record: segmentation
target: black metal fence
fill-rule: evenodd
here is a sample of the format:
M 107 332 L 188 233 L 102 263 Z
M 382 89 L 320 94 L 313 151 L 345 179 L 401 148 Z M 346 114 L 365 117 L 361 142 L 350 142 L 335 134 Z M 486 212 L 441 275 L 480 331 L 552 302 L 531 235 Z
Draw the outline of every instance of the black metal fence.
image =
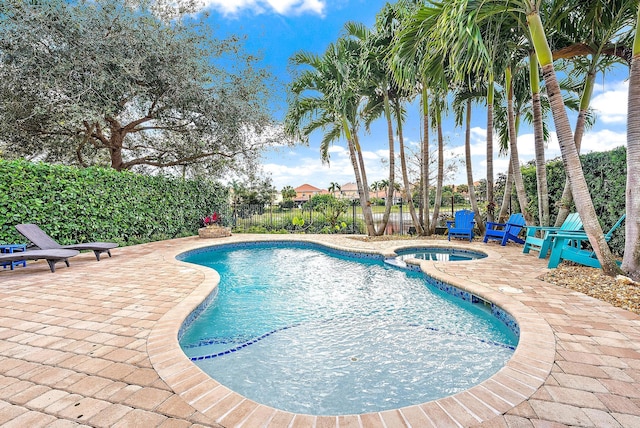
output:
M 222 220 L 225 225 L 232 227 L 234 231 L 241 233 L 327 233 L 354 234 L 366 234 L 366 227 L 359 203 L 351 203 L 346 212 L 337 213 L 326 207 L 314 207 L 307 204 L 290 208 L 283 208 L 278 205 L 239 205 L 235 204 L 219 207 L 218 211 L 222 216 Z M 414 233 L 413 225 L 405 205 L 397 205 L 392 212 L 385 230 L 385 234 L 407 234 Z M 374 222 L 377 226 L 381 223 L 383 214 L 374 212 Z

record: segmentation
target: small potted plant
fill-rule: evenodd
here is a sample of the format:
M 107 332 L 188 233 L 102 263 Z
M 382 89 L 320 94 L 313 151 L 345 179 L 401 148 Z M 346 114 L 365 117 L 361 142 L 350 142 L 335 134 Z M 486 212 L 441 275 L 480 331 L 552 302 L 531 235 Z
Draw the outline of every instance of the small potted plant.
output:
M 203 218 L 201 221 L 204 227 L 202 227 L 198 230 L 198 234 L 200 238 L 215 238 L 231 236 L 231 232 L 230 228 L 223 226 L 222 222 L 222 218 L 220 214 L 215 212 Z

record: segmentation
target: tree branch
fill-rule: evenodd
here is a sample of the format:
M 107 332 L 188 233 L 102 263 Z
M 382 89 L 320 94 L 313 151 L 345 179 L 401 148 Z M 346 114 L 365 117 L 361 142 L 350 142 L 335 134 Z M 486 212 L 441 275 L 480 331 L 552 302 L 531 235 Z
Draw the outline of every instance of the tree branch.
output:
M 146 165 L 158 167 L 169 167 L 192 163 L 192 162 L 214 156 L 218 156 L 230 159 L 245 152 L 244 150 L 231 153 L 227 153 L 216 151 L 198 154 L 177 159 L 173 161 L 164 162 L 152 159 L 158 158 L 155 156 L 146 156 L 123 163 L 123 169 L 130 169 L 134 166 L 139 165 Z

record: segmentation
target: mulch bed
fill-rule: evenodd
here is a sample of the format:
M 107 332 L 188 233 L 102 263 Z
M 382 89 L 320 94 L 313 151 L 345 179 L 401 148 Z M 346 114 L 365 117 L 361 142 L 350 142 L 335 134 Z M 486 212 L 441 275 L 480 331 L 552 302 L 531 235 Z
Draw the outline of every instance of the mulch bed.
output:
M 576 265 L 568 262 L 563 262 L 555 269 L 541 276 L 540 279 L 550 283 L 583 293 L 590 296 L 635 313 L 640 315 L 640 285 L 632 282 L 615 278 L 604 274 L 602 270 L 593 268 Z

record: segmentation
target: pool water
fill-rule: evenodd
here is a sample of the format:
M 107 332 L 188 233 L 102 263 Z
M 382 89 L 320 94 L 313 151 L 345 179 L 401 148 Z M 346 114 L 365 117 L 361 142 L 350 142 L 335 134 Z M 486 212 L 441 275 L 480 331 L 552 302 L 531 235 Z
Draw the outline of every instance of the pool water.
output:
M 479 259 L 487 257 L 485 254 L 475 251 L 457 249 L 447 248 L 428 248 L 430 249 L 415 250 L 417 249 L 399 251 L 397 252 L 399 260 L 405 260 L 411 258 L 435 261 L 466 261 Z
M 319 415 L 338 415 L 387 410 L 428 401 L 457 393 L 479 383 L 496 373 L 512 355 L 517 342 L 516 335 L 484 309 L 427 286 L 423 274 L 388 267 L 380 260 L 347 258 L 325 250 L 276 245 L 268 247 L 221 249 L 191 254 L 183 260 L 211 267 L 220 273 L 221 280 L 217 297 L 186 330 L 179 340 L 184 352 L 210 376 L 231 389 L 257 402 L 287 411 Z

